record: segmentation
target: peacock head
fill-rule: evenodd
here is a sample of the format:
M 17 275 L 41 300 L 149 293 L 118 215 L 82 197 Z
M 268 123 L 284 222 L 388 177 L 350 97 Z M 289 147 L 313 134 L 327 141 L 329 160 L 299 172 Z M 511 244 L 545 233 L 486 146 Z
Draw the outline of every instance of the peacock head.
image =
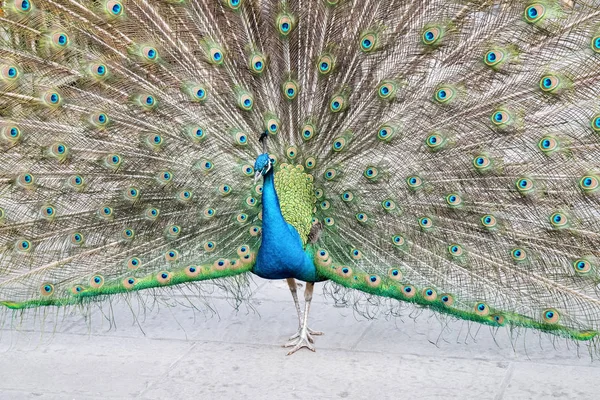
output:
M 264 154 L 259 155 L 256 160 L 254 165 L 255 175 L 255 183 L 259 179 L 261 175 L 264 176 L 271 170 L 272 166 L 272 161 L 267 153 L 262 153 Z

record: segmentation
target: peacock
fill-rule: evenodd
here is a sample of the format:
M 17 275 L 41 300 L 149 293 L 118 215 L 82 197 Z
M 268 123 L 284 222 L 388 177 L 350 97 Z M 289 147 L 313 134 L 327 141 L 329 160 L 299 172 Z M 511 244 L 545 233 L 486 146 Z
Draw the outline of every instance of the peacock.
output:
M 433 310 L 439 315 L 509 330 L 532 329 L 585 344 L 597 354 L 600 322 L 600 1 L 588 0 L 4 0 L 0 14 L 0 305 L 14 314 L 41 307 L 76 307 L 153 289 L 167 296 L 178 285 L 202 285 L 201 281 L 214 280 L 236 293 L 252 274 L 268 279 L 287 280 L 298 314 L 298 330 L 284 346 L 314 350 L 314 336 L 322 334 L 307 325 L 315 282 L 330 281 L 339 297 L 352 293 L 367 299 L 386 298 Z M 304 309 L 299 303 L 297 281 L 305 282 Z

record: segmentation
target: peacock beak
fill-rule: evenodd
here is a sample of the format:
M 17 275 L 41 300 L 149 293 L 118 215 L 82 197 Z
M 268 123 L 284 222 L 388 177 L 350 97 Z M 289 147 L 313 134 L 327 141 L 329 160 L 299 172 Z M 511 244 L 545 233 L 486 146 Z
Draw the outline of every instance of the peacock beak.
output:
M 255 173 L 254 179 L 254 183 L 255 185 L 262 174 L 262 171 L 258 170 Z

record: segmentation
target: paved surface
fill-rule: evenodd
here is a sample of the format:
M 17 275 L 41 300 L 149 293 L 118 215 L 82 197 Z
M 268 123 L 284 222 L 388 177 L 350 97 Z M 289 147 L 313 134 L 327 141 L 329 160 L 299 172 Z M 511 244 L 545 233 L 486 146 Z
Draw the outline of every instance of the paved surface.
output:
M 91 311 L 91 317 L 85 321 L 79 314 L 64 316 L 53 308 L 33 320 L 31 315 L 22 324 L 5 316 L 0 338 L 0 399 L 274 399 L 374 398 L 526 399 L 598 399 L 600 395 L 600 361 L 591 362 L 585 346 L 578 348 L 561 340 L 551 340 L 530 331 L 511 341 L 506 329 L 499 330 L 494 339 L 489 328 L 456 321 L 443 326 L 434 315 L 423 311 L 415 321 L 408 316 L 386 319 L 384 314 L 372 321 L 354 315 L 353 309 L 336 307 L 321 294 L 321 284 L 317 285 L 310 317 L 312 328 L 325 331 L 326 335 L 316 338 L 317 353 L 303 349 L 289 358 L 280 346 L 297 327 L 294 306 L 285 281 L 266 281 L 256 278 L 251 302 L 236 312 L 221 292 L 215 291 L 208 306 L 198 299 L 194 311 L 183 295 L 171 300 L 172 307 L 157 303 L 145 315 L 123 301 Z M 18 331 L 7 326 L 12 323 L 20 325 Z

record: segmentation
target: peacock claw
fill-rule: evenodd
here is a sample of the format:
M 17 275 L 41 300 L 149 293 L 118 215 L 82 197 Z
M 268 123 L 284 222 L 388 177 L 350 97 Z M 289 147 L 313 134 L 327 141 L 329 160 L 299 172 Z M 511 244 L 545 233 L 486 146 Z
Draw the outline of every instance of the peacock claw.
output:
M 314 338 L 313 340 L 312 336 L 318 336 L 323 335 L 325 334 L 321 331 L 315 331 L 308 327 L 306 328 L 309 339 L 311 343 L 314 343 Z M 302 330 L 301 326 L 297 332 L 288 339 L 288 343 L 295 340 L 296 339 L 300 336 Z M 286 347 L 290 347 L 288 346 L 283 346 Z
M 295 352 L 304 347 L 305 347 L 314 352 L 316 351 L 315 347 L 313 346 L 314 340 L 309 332 L 308 333 L 308 329 L 301 329 L 298 335 L 295 339 L 291 339 L 289 342 L 284 345 L 284 347 L 293 347 L 287 354 L 288 356 L 295 353 Z

